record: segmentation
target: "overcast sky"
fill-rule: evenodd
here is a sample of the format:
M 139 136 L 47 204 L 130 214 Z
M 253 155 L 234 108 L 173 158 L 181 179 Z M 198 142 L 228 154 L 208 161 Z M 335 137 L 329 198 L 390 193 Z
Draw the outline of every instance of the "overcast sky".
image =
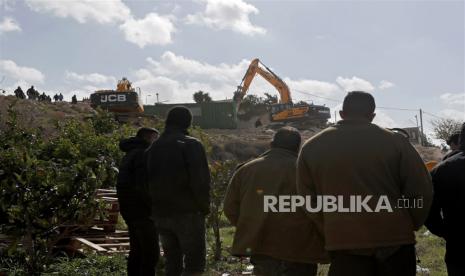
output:
M 340 109 L 340 103 L 322 98 L 341 100 L 347 90 L 363 90 L 374 93 L 378 106 L 411 109 L 422 108 L 433 115 L 465 120 L 464 49 L 464 1 L 253 1 L 231 0 L 157 1 L 142 0 L 134 1 L 0 0 L 0 81 L 0 88 L 11 92 L 20 84 L 25 91 L 32 83 L 39 91 L 62 92 L 68 99 L 75 93 L 81 98 L 100 88 L 114 88 L 118 79 L 125 75 L 145 93 L 143 99 L 153 103 L 157 92 L 162 102 L 191 102 L 193 91 L 204 90 L 217 100 L 231 98 L 251 59 L 258 57 L 289 84 L 294 100 L 305 100 L 328 105 L 334 110 Z M 377 123 L 387 127 L 415 126 L 415 111 L 402 111 L 378 109 Z M 277 93 L 272 87 L 257 76 L 250 90 L 252 94 Z M 432 115 L 426 114 L 425 121 L 433 119 Z M 306 92 L 323 98 L 313 97 Z

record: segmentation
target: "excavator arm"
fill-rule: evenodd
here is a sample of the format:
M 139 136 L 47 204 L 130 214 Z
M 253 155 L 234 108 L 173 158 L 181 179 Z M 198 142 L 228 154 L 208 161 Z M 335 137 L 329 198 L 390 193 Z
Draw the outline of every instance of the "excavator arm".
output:
M 260 62 L 259 59 L 254 59 L 250 64 L 248 69 L 245 74 L 234 96 L 234 100 L 236 101 L 238 109 L 240 103 L 245 96 L 249 88 L 252 81 L 257 73 L 261 76 L 272 85 L 276 88 L 280 95 L 279 103 L 283 103 L 283 104 L 292 102 L 291 96 L 289 88 L 286 83 L 269 68 Z M 260 67 L 260 63 L 264 67 L 264 68 Z

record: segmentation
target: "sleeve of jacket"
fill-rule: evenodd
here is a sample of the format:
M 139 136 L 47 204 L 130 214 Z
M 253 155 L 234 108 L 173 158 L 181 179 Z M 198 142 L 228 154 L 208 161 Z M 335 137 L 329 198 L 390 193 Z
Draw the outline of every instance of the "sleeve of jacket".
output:
M 441 207 L 441 202 L 439 198 L 439 193 L 438 189 L 441 182 L 440 179 L 440 174 L 438 171 L 438 167 L 431 172 L 432 180 L 433 178 L 434 195 L 432 205 L 427 219 L 425 225 L 430 232 L 440 237 L 444 237 L 444 222 L 441 213 L 442 205 Z
M 223 206 L 223 210 L 225 215 L 228 219 L 232 225 L 236 226 L 239 217 L 240 211 L 240 194 L 239 190 L 240 184 L 240 172 L 236 171 L 232 177 L 228 186 L 225 196 Z
M 198 141 L 194 141 L 188 144 L 187 150 L 188 151 L 185 157 L 186 159 L 189 177 L 189 184 L 191 188 L 195 198 L 201 210 L 204 214 L 208 214 L 210 211 L 210 187 L 211 177 L 205 150 L 202 144 Z
M 117 183 L 117 187 L 122 188 L 122 189 L 127 188 L 131 179 L 130 175 L 133 168 L 136 155 L 135 151 L 130 151 L 132 152 L 129 152 L 122 158 L 121 163 L 118 169 Z
M 433 197 L 433 189 L 431 177 L 423 161 L 418 153 L 412 145 L 407 140 L 402 137 L 399 137 L 401 145 L 400 172 L 401 188 L 401 194 L 408 199 L 420 199 L 424 202 L 422 207 L 410 208 L 408 210 L 412 219 L 412 221 L 415 230 L 418 230 L 424 223 L 429 213 Z
M 309 196 L 311 197 L 311 203 L 316 202 L 316 188 L 314 180 L 311 172 L 310 165 L 306 159 L 306 156 L 309 154 L 307 146 L 304 145 L 299 154 L 296 165 L 297 169 L 296 174 L 296 184 L 297 194 L 304 197 Z M 320 233 L 323 233 L 323 215 L 321 212 L 315 213 L 309 213 L 306 209 L 305 212 L 308 216 L 316 225 Z

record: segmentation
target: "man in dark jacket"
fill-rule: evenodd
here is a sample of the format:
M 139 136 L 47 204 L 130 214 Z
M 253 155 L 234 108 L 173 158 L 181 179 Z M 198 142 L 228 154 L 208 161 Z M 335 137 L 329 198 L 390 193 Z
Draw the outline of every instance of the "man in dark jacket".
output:
M 130 251 L 128 261 L 128 275 L 141 276 L 154 275 L 159 254 L 158 235 L 156 231 L 155 225 L 151 217 L 151 206 L 146 183 L 146 164 L 144 156 L 144 151 L 158 138 L 158 131 L 151 128 L 140 128 L 136 136 L 120 141 L 120 149 L 126 153 L 122 160 L 119 170 L 117 185 L 117 193 L 120 206 L 120 212 L 128 227 L 130 239 Z
M 434 195 L 433 204 L 428 218 L 425 224 L 430 231 L 434 234 L 445 239 L 446 243 L 446 251 L 445 260 L 447 267 L 448 275 L 453 276 L 465 275 L 465 265 L 463 261 L 465 242 L 465 237 L 463 231 L 463 227 L 465 208 L 465 123 L 463 123 L 459 141 L 459 152 L 443 161 L 433 169 L 431 173 L 434 187 Z
M 193 275 L 200 274 L 205 270 L 206 256 L 205 233 L 205 217 L 209 212 L 210 198 L 209 194 L 210 188 L 210 173 L 204 148 L 200 141 L 188 135 L 187 129 L 191 126 L 192 118 L 191 112 L 186 107 L 174 107 L 169 112 L 165 124 L 165 130 L 158 140 L 147 150 L 147 165 L 149 189 L 152 202 L 152 209 L 163 247 L 166 264 L 166 275 Z
M 299 208 L 296 212 L 280 213 L 264 211 L 265 196 L 296 196 L 296 160 L 301 141 L 300 133 L 295 129 L 287 127 L 278 130 L 274 136 L 271 145 L 271 149 L 255 159 L 243 165 L 236 171 L 231 180 L 224 201 L 224 212 L 229 220 L 236 228 L 232 250 L 232 254 L 238 256 L 251 256 L 251 261 L 254 265 L 254 275 L 272 276 L 277 275 L 299 276 L 304 275 L 311 276 L 317 274 L 317 262 L 328 262 L 324 246 L 324 241 L 313 223 L 307 219 L 305 212 Z
M 414 276 L 416 272 L 415 243 L 415 231 L 424 224 L 431 204 L 433 188 L 430 177 L 422 160 L 416 150 L 403 135 L 381 128 L 371 122 L 375 116 L 375 99 L 368 93 L 356 91 L 348 93 L 344 100 L 341 115 L 342 120 L 309 139 L 301 149 L 297 163 L 297 189 L 301 195 L 334 197 L 339 206 L 354 206 L 359 204 L 354 201 L 355 195 L 364 200 L 370 209 L 360 208 L 343 211 L 341 207 L 334 211 L 320 211 L 309 213 L 309 217 L 318 225 L 324 235 L 326 248 L 331 256 L 330 276 L 351 275 L 363 276 L 390 275 Z M 376 211 L 376 207 L 384 197 L 391 208 Z M 422 205 L 416 204 L 413 208 L 408 208 L 421 200 Z

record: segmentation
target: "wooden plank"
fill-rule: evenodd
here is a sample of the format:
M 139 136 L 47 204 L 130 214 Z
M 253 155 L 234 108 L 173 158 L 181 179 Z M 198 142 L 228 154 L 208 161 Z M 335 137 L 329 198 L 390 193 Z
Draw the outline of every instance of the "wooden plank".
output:
M 92 241 L 97 241 L 95 242 L 102 241 L 129 241 L 129 237 L 96 237 L 98 238 L 90 237 L 86 237 L 87 240 Z
M 84 238 L 76 237 L 72 238 L 72 239 L 77 241 L 95 250 L 100 253 L 103 253 L 107 251 L 105 248 L 101 247 L 98 245 L 89 241 Z
M 125 242 L 127 243 L 105 243 L 99 244 L 97 245 L 103 248 L 110 247 L 127 247 L 129 246 L 129 242 Z
M 114 197 L 103 196 L 99 198 L 103 200 L 104 200 L 109 203 L 118 202 L 118 198 Z

